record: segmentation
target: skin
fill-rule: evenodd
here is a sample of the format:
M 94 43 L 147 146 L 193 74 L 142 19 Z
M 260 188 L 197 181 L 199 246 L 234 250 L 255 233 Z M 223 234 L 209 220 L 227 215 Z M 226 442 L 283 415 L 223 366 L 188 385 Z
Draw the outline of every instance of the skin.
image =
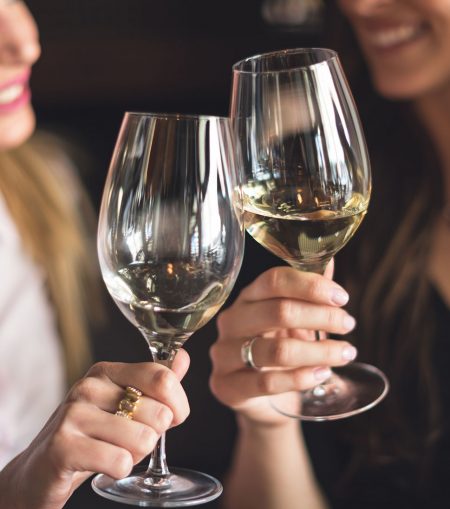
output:
M 412 101 L 418 115 L 427 130 L 441 160 L 444 197 L 445 203 L 450 204 L 450 146 L 448 142 L 450 130 L 450 0 L 339 0 L 339 4 L 353 28 L 369 67 L 374 85 L 380 94 L 389 98 Z M 428 270 L 430 278 L 450 308 L 450 274 L 448 270 L 448 253 L 450 249 L 450 237 L 448 233 L 448 225 L 440 218 L 435 226 Z M 411 27 L 412 35 L 400 44 L 391 44 L 382 49 L 376 43 L 383 31 L 406 27 Z
M 433 94 L 443 88 L 448 91 L 450 71 L 450 0 L 339 0 L 340 7 L 352 26 L 369 67 L 374 84 L 381 95 L 392 98 L 416 100 L 422 96 Z M 383 34 L 406 26 L 411 29 L 411 36 L 402 40 L 393 37 L 389 44 L 386 38 L 383 45 L 379 39 Z
M 41 51 L 36 24 L 30 13 L 23 2 L 6 0 L 0 0 L 0 90 L 6 84 L 30 72 L 33 65 L 39 58 Z M 8 112 L 0 112 L 0 150 L 13 148 L 24 142 L 31 134 L 35 127 L 35 115 L 29 100 L 25 104 Z
M 179 424 L 185 420 L 189 412 L 188 402 L 180 381 L 188 369 L 189 357 L 182 349 L 175 358 L 172 370 L 154 363 L 131 364 L 113 363 L 100 363 L 93 366 L 82 380 L 76 383 L 41 432 L 27 449 L 6 466 L 0 474 L 0 507 L 12 509 L 61 509 L 75 489 L 95 472 L 102 472 L 116 479 L 129 475 L 133 465 L 139 462 L 153 450 L 160 435 L 171 427 Z M 118 403 L 124 396 L 124 388 L 128 385 L 136 386 L 144 393 L 134 414 L 133 420 L 114 415 Z
M 346 343 L 329 339 L 321 342 L 311 342 L 311 330 L 321 330 L 328 334 L 349 332 L 344 325 L 345 310 L 331 299 L 338 286 L 331 279 L 331 266 L 325 276 L 302 273 L 286 267 L 279 267 L 262 274 L 244 290 L 232 306 L 218 317 L 219 338 L 211 350 L 213 369 L 210 383 L 212 390 L 218 399 L 236 411 L 239 433 L 233 461 L 224 495 L 224 508 L 243 509 L 306 509 L 327 507 L 327 503 L 317 484 L 310 464 L 301 429 L 297 421 L 276 414 L 268 404 L 267 397 L 296 389 L 306 389 L 318 383 L 314 376 L 318 370 L 345 363 L 341 356 Z M 411 101 L 429 133 L 442 162 L 444 197 L 450 204 L 450 146 L 448 142 L 450 130 L 450 0 L 338 0 L 340 7 L 354 29 L 377 91 L 386 98 Z M 450 273 L 448 269 L 448 253 L 450 249 L 450 237 L 448 227 L 440 217 L 435 227 L 434 241 L 430 248 L 429 275 L 450 307 Z M 240 358 L 241 346 L 245 340 L 255 336 L 259 337 L 254 344 L 253 355 L 256 365 L 265 367 L 261 372 L 246 368 Z
M 134 465 L 150 453 L 162 433 L 185 420 L 189 412 L 188 402 L 180 382 L 189 367 L 189 357 L 185 351 L 180 351 L 174 361 L 172 369 L 152 363 L 132 364 L 100 363 L 93 366 L 83 379 L 76 383 L 31 445 L 4 468 L 0 473 L 0 507 L 11 509 L 61 509 L 75 489 L 95 472 L 105 473 L 117 479 L 127 476 Z M 6 85 L 19 79 L 27 86 L 27 77 L 41 52 L 36 24 L 23 2 L 0 0 L 0 96 Z M 35 117 L 29 98 L 5 112 L 0 104 L 0 150 L 12 149 L 26 141 L 35 128 Z M 129 385 L 139 388 L 143 394 L 132 420 L 114 415 L 119 402 L 124 396 L 124 388 Z
M 232 466 L 224 494 L 223 504 L 224 508 L 243 509 L 298 509 L 304 507 L 310 509 L 322 509 L 328 506 L 316 482 L 298 422 L 274 411 L 267 398 L 287 391 L 308 389 L 329 377 L 329 367 L 346 364 L 357 353 L 348 342 L 329 339 L 314 341 L 313 329 L 343 334 L 350 331 L 356 323 L 341 306 L 347 302 L 348 294 L 332 280 L 333 263 L 329 264 L 325 276 L 300 272 L 288 267 L 279 267 L 271 269 L 260 276 L 242 292 L 232 306 L 220 314 L 218 321 L 219 337 L 211 349 L 213 369 L 210 381 L 211 390 L 220 401 L 236 411 L 239 434 Z M 257 336 L 252 355 L 257 366 L 264 366 L 264 370 L 258 371 L 245 367 L 240 357 L 241 346 L 246 339 Z

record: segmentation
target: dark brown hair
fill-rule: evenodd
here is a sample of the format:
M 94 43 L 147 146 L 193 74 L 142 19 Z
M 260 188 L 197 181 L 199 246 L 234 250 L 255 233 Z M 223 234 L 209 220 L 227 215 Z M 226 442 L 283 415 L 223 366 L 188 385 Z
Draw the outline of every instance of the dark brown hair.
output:
M 443 204 L 440 164 L 429 137 L 416 116 L 411 104 L 399 101 L 393 102 L 382 98 L 373 90 L 368 72 L 349 27 L 334 2 L 330 1 L 326 26 L 334 38 L 328 44 L 338 51 L 355 97 L 367 138 L 373 173 L 373 193 L 368 214 L 356 236 L 337 258 L 338 271 L 351 293 L 350 312 L 354 313 L 359 321 L 354 340 L 359 350 L 359 360 L 371 362 L 385 371 L 391 381 L 391 391 L 385 401 L 368 415 L 358 418 L 357 428 L 351 428 L 349 435 L 355 444 L 354 471 L 362 464 L 377 465 L 401 461 L 416 465 L 419 458 L 422 466 L 433 456 L 433 447 L 440 434 L 441 412 L 432 363 L 434 329 L 433 314 L 430 303 L 432 289 L 428 281 L 427 268 L 433 227 Z

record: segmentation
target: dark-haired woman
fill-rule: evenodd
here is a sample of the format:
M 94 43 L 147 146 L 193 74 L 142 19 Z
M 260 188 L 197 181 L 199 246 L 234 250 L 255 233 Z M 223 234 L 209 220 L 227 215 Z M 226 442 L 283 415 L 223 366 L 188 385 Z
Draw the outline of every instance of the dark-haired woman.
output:
M 219 318 L 219 337 L 211 352 L 214 366 L 210 385 L 217 398 L 236 411 L 239 434 L 225 494 L 226 508 L 313 508 L 446 507 L 450 499 L 450 485 L 446 477 L 450 460 L 450 331 L 450 0 L 342 0 L 329 4 L 330 31 L 336 38 L 365 126 L 374 175 L 374 192 L 369 212 L 356 238 L 337 259 L 335 278 L 342 286 L 331 280 L 332 266 L 324 277 L 298 273 L 287 267 L 272 269 L 257 278 Z M 331 334 L 351 332 L 353 316 L 358 328 L 348 338 L 358 350 L 358 359 L 375 364 L 387 373 L 392 387 L 387 399 L 371 412 L 339 422 L 304 425 L 276 414 L 268 405 L 266 395 L 309 388 L 328 376 L 330 367 L 346 363 L 355 355 L 348 343 L 329 339 L 318 344 L 307 340 L 311 330 L 324 330 Z M 245 367 L 240 357 L 242 343 L 255 336 L 252 352 L 255 365 L 267 367 L 262 372 Z

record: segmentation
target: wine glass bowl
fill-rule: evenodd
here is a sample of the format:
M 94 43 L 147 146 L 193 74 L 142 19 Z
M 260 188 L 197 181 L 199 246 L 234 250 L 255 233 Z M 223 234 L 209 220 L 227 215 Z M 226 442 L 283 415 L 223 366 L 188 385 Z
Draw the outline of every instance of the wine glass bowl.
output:
M 138 113 L 127 113 L 124 117 L 106 181 L 101 207 L 98 232 L 98 249 L 101 271 L 108 290 L 121 311 L 141 332 L 148 344 L 154 361 L 170 367 L 176 352 L 191 335 L 211 319 L 228 297 L 238 275 L 243 257 L 244 235 L 240 184 L 236 149 L 229 119 L 216 117 Z M 216 498 L 222 491 L 220 482 L 205 474 L 184 469 L 168 469 L 165 459 L 164 435 L 152 454 L 148 468 L 134 471 L 127 479 L 116 481 L 104 475 L 98 475 L 93 482 L 94 491 L 110 499 L 140 506 L 175 507 L 199 504 Z
M 322 274 L 330 260 L 351 238 L 363 219 L 369 205 L 371 189 L 371 171 L 363 132 L 355 104 L 337 55 L 334 51 L 320 48 L 277 51 L 244 59 L 233 66 L 233 88 L 230 114 L 242 154 L 244 173 L 243 193 L 245 226 L 250 235 L 264 247 L 296 269 Z M 380 371 L 355 362 L 351 368 L 339 368 L 340 376 L 334 375 L 328 382 L 302 394 L 297 411 L 279 411 L 308 420 L 328 420 L 348 416 L 373 406 L 385 396 L 388 386 L 386 378 Z M 365 373 L 356 376 L 357 369 Z

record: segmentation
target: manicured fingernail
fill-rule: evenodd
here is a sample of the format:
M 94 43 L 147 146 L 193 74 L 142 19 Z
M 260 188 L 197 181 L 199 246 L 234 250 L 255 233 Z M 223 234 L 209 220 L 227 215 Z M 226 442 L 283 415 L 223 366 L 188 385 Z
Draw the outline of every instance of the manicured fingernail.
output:
M 342 351 L 342 359 L 345 360 L 350 361 L 356 358 L 357 352 L 356 348 L 352 346 L 346 346 Z
M 332 292 L 331 296 L 331 300 L 334 304 L 339 305 L 339 306 L 344 305 L 348 302 L 349 298 L 349 295 L 344 290 L 340 289 L 334 289 Z
M 321 367 L 314 370 L 313 375 L 314 373 L 314 378 L 318 381 L 323 381 L 330 377 L 331 375 L 331 370 L 328 368 Z
M 343 325 L 345 329 L 349 331 L 353 329 L 354 328 L 356 324 L 356 320 L 350 315 L 348 315 L 344 317 L 343 321 Z

